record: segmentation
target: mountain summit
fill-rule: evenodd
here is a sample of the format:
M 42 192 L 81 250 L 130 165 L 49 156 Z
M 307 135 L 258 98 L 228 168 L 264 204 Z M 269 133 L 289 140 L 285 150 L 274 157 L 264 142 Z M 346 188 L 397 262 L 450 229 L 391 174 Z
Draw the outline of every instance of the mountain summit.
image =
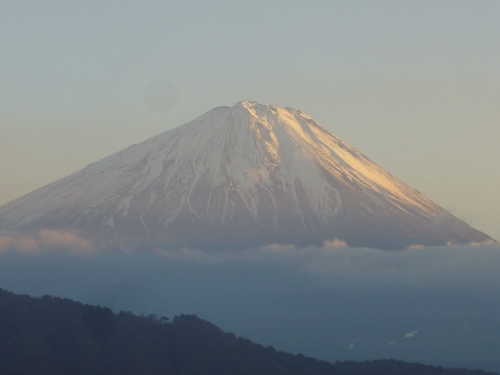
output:
M 436 245 L 487 241 L 491 238 L 469 226 L 387 172 L 303 113 L 292 109 L 243 101 L 231 107 L 217 107 L 190 122 L 132 146 L 92 164 L 74 174 L 50 184 L 0 207 L 0 230 L 5 231 L 32 232 L 41 229 L 76 229 L 94 238 L 125 244 L 216 249 L 244 248 L 269 244 L 319 245 L 336 237 L 352 246 L 365 246 L 385 249 L 402 248 L 413 244 Z

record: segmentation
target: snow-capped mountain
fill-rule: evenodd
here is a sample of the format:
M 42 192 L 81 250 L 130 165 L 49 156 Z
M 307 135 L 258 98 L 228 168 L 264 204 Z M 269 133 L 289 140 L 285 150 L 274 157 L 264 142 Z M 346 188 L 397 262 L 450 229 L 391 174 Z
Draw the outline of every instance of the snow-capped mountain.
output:
M 121 244 L 207 248 L 243 248 L 274 243 L 303 245 L 319 245 L 335 238 L 346 241 L 349 245 L 383 248 L 401 248 L 412 244 L 431 245 L 491 240 L 488 236 L 476 230 L 447 212 L 387 172 L 303 113 L 292 109 L 243 101 L 231 107 L 217 107 L 190 122 L 121 151 L 92 164 L 80 171 L 37 190 L 0 207 L 0 230 L 5 231 L 31 232 L 44 228 L 57 229 L 77 229 L 86 235 Z

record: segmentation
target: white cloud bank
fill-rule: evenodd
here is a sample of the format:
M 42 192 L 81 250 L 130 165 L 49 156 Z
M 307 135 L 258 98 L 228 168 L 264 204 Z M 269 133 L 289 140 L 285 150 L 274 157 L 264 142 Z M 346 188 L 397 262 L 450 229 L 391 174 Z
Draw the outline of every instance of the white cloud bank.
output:
M 30 254 L 45 250 L 50 251 L 63 249 L 75 252 L 88 252 L 94 250 L 94 245 L 92 241 L 83 237 L 77 230 L 57 230 L 43 229 L 32 235 L 13 234 L 0 236 L 0 253 L 11 252 L 17 252 L 25 254 Z
M 231 252 L 209 253 L 197 250 L 187 249 L 175 251 L 156 250 L 160 258 L 168 259 L 186 264 L 190 262 L 228 267 L 232 264 L 236 266 L 240 264 L 264 264 L 268 267 L 286 268 L 290 272 L 309 275 L 317 281 L 331 286 L 355 288 L 392 287 L 427 287 L 439 290 L 475 291 L 479 288 L 483 292 L 496 292 L 496 282 L 500 283 L 500 244 L 492 242 L 428 247 L 414 245 L 402 251 L 389 251 L 366 248 L 352 248 L 342 241 L 336 240 L 324 242 L 322 247 L 297 248 L 291 245 L 271 245 L 239 252 Z
M 185 267 L 195 266 L 228 269 L 264 267 L 313 278 L 317 283 L 339 288 L 345 287 L 351 290 L 379 287 L 424 287 L 440 290 L 450 290 L 496 292 L 496 283 L 500 281 L 500 244 L 493 242 L 428 247 L 413 245 L 402 251 L 389 251 L 366 248 L 354 248 L 337 239 L 326 241 L 322 247 L 313 247 L 299 248 L 295 246 L 274 244 L 242 251 L 207 252 L 195 249 L 168 250 L 164 249 L 156 249 L 150 251 L 123 252 L 100 247 L 74 230 L 46 230 L 37 231 L 34 235 L 8 235 L 0 236 L 0 256 L 20 254 L 42 257 L 46 259 L 65 254 L 88 257 L 87 262 L 100 263 L 101 267 L 118 262 L 129 264 L 125 268 L 136 275 L 134 264 L 151 262 L 169 267 L 174 263 Z
M 500 245 L 496 243 L 428 247 L 414 246 L 402 251 L 385 251 L 366 248 L 352 248 L 337 240 L 327 242 L 321 247 L 298 248 L 293 246 L 272 245 L 243 251 L 210 253 L 191 249 L 172 251 L 163 250 L 126 252 L 109 249 L 100 249 L 76 232 L 44 231 L 31 236 L 4 236 L 0 238 L 0 287 L 19 293 L 38 295 L 50 294 L 111 307 L 115 310 L 125 310 L 171 316 L 182 313 L 194 313 L 219 325 L 224 329 L 279 349 L 311 355 L 330 360 L 342 359 L 393 358 L 443 365 L 480 367 L 500 371 L 500 339 L 496 333 L 500 328 Z M 422 326 L 422 331 L 410 340 L 404 340 L 404 335 Z M 355 350 L 346 350 L 350 342 L 357 338 Z

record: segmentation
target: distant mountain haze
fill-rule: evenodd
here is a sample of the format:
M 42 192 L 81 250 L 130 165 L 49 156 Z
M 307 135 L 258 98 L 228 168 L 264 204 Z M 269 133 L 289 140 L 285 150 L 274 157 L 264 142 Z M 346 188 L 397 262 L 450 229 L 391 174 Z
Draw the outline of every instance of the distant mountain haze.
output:
M 304 113 L 292 109 L 243 101 L 231 107 L 216 107 L 192 121 L 102 159 L 67 177 L 50 184 L 0 207 L 0 231 L 28 233 L 44 229 L 77 230 L 92 239 L 125 246 L 193 247 L 207 250 L 226 249 L 240 249 L 271 244 L 318 245 L 336 238 L 351 245 L 384 249 L 397 249 L 419 244 L 426 246 L 492 241 L 490 237 L 466 224 L 384 170 L 355 149 L 328 131 Z

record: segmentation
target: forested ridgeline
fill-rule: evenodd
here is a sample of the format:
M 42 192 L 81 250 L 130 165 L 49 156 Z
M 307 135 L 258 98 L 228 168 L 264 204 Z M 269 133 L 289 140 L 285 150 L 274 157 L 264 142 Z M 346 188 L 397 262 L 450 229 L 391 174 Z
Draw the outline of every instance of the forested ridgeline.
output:
M 107 308 L 82 304 L 71 300 L 47 296 L 36 298 L 25 295 L 19 295 L 0 289 L 0 374 L 41 374 L 93 374 L 172 374 L 179 375 L 254 374 L 258 375 L 301 374 L 392 375 L 415 374 L 444 375 L 489 374 L 485 372 L 460 369 L 448 369 L 393 360 L 330 363 L 303 356 L 279 352 L 271 347 L 265 347 L 221 330 L 214 325 L 193 315 L 176 316 L 170 321 L 167 317 L 137 316 L 129 312 L 114 313 Z

